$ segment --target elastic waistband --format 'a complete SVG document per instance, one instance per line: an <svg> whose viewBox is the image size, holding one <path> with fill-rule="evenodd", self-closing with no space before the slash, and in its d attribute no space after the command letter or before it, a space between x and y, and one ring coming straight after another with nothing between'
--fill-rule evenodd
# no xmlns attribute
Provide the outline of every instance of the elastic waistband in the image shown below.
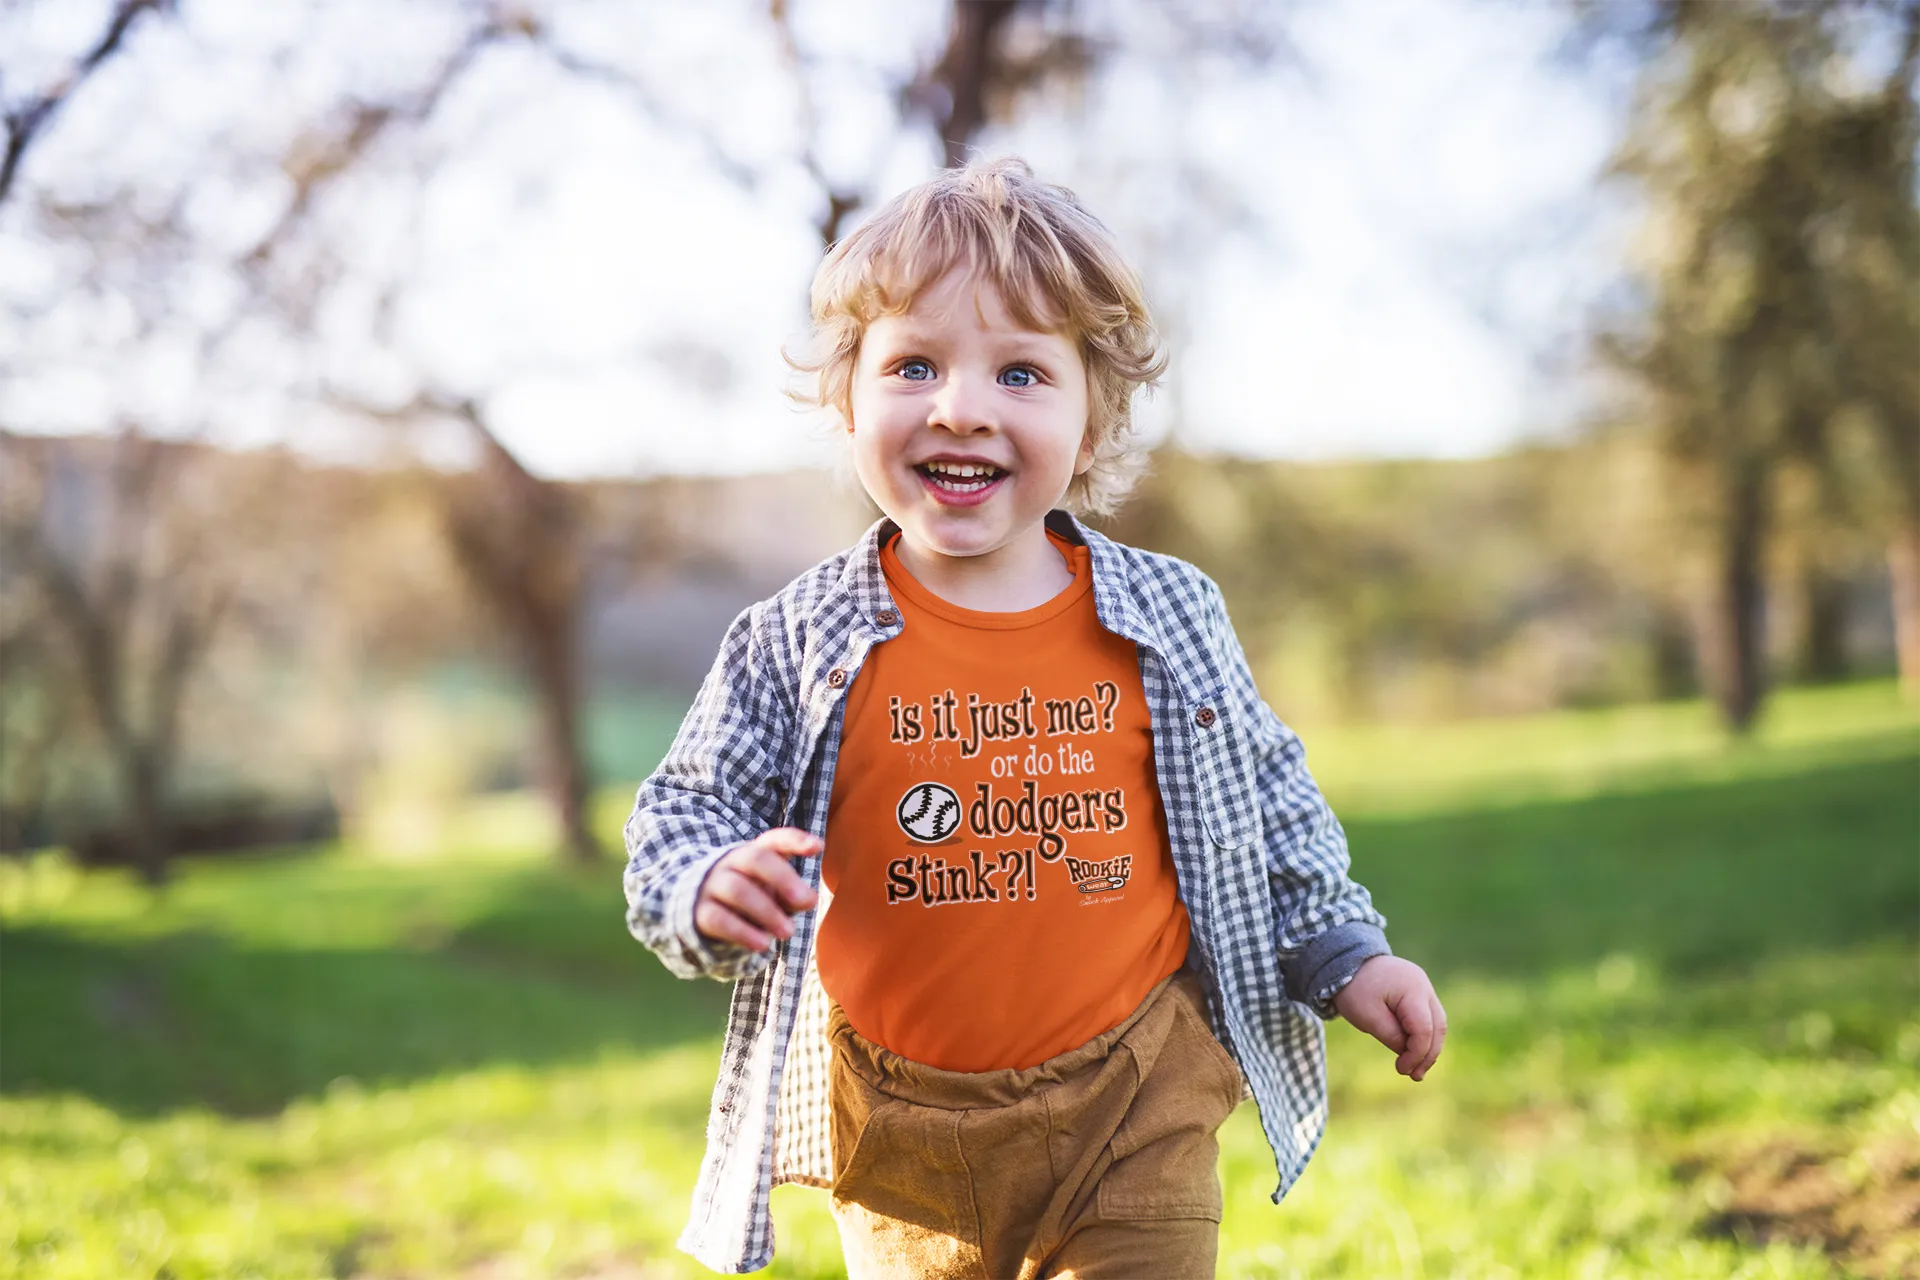
<svg viewBox="0 0 1920 1280"><path fill-rule="evenodd" d="M830 1001L828 1036L849 1067L871 1086L899 1100L951 1110L960 1109L957 1099L975 1107L1004 1106L1023 1100L1039 1085L1062 1082L1098 1065L1164 999L1186 1000L1197 1009L1205 1023L1204 1001L1198 976L1183 968L1157 983L1123 1022L1082 1045L1027 1068L971 1072L951 1071L912 1061L865 1039L854 1030L839 1005Z"/></svg>

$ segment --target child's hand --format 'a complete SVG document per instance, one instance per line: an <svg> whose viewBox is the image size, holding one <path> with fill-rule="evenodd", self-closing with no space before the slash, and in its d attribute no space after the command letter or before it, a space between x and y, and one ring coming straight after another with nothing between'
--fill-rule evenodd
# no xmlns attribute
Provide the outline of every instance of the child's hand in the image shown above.
<svg viewBox="0 0 1920 1280"><path fill-rule="evenodd" d="M1398 1072L1420 1082L1439 1056L1446 1033L1446 1015L1427 975L1419 966L1400 958L1382 955L1366 960L1348 984L1333 998L1337 1012L1358 1028L1376 1038L1399 1055L1395 1066Z"/></svg>
<svg viewBox="0 0 1920 1280"><path fill-rule="evenodd" d="M793 931L790 915L813 907L818 898L787 860L789 856L816 856L824 849L821 839L797 828L772 829L722 857L709 872L695 901L694 922L700 933L711 941L731 942L757 952L768 951L775 937L785 940Z"/></svg>

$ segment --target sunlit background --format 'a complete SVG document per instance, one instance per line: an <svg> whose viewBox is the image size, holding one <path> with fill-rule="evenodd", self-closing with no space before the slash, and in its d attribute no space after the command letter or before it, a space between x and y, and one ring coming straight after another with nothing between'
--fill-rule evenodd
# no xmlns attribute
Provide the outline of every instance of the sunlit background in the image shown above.
<svg viewBox="0 0 1920 1280"><path fill-rule="evenodd" d="M1300 731L1399 951L1430 967L1451 1014L1447 1059L1416 1089L1349 1027L1330 1028L1333 1117L1325 1147L1283 1206L1250 1109L1223 1131L1223 1276L1904 1276L1920 1274L1920 10L1917 0L715 0L403 0L0 0L0 1239L0 1277L651 1277L702 1273L673 1249L697 1170L727 991L674 980L624 933L619 826L736 613L855 538L877 514L847 474L832 425L789 400L811 275L826 245L942 163L1012 152L1089 203L1143 274L1173 365L1141 409L1154 468L1107 533L1193 560L1220 582L1269 702ZM776 1276L842 1274L822 1194L784 1189Z"/></svg>

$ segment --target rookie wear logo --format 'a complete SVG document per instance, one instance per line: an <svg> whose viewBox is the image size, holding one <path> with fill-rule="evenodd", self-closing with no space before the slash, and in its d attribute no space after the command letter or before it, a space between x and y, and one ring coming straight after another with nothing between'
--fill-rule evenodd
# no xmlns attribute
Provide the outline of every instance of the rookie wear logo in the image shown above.
<svg viewBox="0 0 1920 1280"><path fill-rule="evenodd" d="M942 843L955 833L961 821L960 800L953 790L939 783L925 782L909 788L897 804L896 817L903 832L916 842L930 844Z"/></svg>
<svg viewBox="0 0 1920 1280"><path fill-rule="evenodd" d="M1123 889L1130 878L1132 855L1123 855L1106 861L1090 862L1069 856L1063 859L1069 876L1081 894L1087 895Z"/></svg>

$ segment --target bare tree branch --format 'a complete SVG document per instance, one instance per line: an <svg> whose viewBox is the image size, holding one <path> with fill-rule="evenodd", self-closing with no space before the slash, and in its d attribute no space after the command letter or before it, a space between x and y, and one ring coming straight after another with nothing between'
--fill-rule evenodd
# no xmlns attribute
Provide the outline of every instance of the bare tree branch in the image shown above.
<svg viewBox="0 0 1920 1280"><path fill-rule="evenodd" d="M663 128L695 142L716 174L749 195L757 192L766 177L759 169L735 156L712 130L661 98L639 77L621 67L591 58L560 45L539 29L527 32L533 47L569 74L616 90Z"/></svg>
<svg viewBox="0 0 1920 1280"><path fill-rule="evenodd" d="M430 117L461 74L469 68L482 50L503 39L532 34L535 30L529 18L496 14L469 32L422 87L392 103L349 102L343 109L344 120L333 130L301 140L285 163L294 189L293 197L274 225L241 260L246 267L255 268L267 261L282 243L305 220L318 196L334 181L354 167L389 129L397 124L419 125Z"/></svg>
<svg viewBox="0 0 1920 1280"><path fill-rule="evenodd" d="M106 29L96 44L53 85L22 105L5 111L4 120L7 138L4 157L0 159L0 204L4 204L12 189L16 174L29 146L80 84L119 49L130 27L146 11L158 12L173 8L174 0L118 0Z"/></svg>
<svg viewBox="0 0 1920 1280"><path fill-rule="evenodd" d="M816 221L815 228L824 247L830 247L839 237L845 220L865 202L864 193L836 185L825 171L818 154L819 118L810 83L813 63L802 50L793 29L790 9L785 0L770 0L769 13L783 60L794 79L799 99L802 143L800 163L826 198L826 207Z"/></svg>

